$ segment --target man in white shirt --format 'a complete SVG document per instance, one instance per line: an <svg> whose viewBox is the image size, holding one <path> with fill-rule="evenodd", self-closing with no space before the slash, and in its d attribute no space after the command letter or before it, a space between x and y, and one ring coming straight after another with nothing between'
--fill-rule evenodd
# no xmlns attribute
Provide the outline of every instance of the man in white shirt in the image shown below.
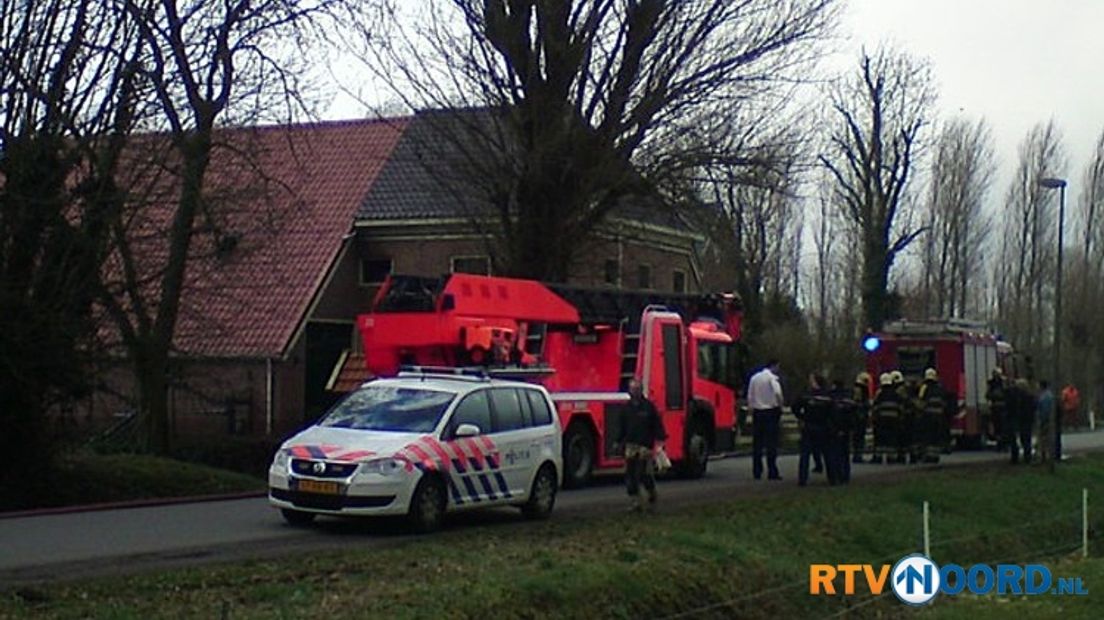
<svg viewBox="0 0 1104 620"><path fill-rule="evenodd" d="M783 401L783 396L779 378L777 374L779 367L777 360L771 359L764 368L751 377L747 391L747 402L753 416L753 474L755 479L761 479L763 470L762 458L765 450L766 455L769 480L781 480L776 461L779 443L780 423Z"/></svg>

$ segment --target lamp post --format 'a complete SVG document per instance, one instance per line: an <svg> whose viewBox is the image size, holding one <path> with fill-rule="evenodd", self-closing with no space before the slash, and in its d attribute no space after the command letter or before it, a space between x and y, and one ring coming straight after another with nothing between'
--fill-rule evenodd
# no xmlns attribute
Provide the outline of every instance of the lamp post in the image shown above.
<svg viewBox="0 0 1104 620"><path fill-rule="evenodd" d="M1050 189L1059 189L1059 206L1058 239L1056 274L1055 306L1054 329L1054 353L1052 383L1055 400L1054 420L1050 427L1050 440L1053 453L1050 466L1053 471L1053 464L1061 458L1061 408L1058 399L1061 384L1059 380L1061 368L1061 332L1063 285L1063 252L1064 206L1067 181L1061 178L1047 177L1039 180L1041 186Z"/></svg>

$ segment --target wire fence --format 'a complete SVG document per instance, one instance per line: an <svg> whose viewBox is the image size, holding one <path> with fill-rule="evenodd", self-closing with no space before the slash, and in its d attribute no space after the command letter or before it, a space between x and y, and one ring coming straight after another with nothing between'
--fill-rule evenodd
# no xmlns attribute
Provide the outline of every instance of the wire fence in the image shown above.
<svg viewBox="0 0 1104 620"><path fill-rule="evenodd" d="M918 546L864 562L873 566L883 565L927 549L932 560L938 563L940 558L953 556L955 547L974 553L989 551L996 558L980 562L970 560L969 564L1010 564L1064 556L1077 552L1083 557L1089 557L1094 522L1089 518L1088 490L1083 490L1082 505L1079 510L1069 510L976 534L931 540L930 512L924 508L922 530L926 533L921 539ZM662 617L665 620L678 620L698 617L727 608L735 611L742 605L757 599L798 590L808 590L810 586L808 579L797 579L771 586L746 595L716 602ZM894 590L887 583L880 593L867 596L856 602L851 599L842 599L844 606L822 617L826 619L843 617L874 604L892 594ZM1021 542L1026 539L1036 541L1040 545L1024 550L1019 544L1015 551L1006 548L1010 545L993 544L1003 541ZM992 548L999 545L1008 550Z"/></svg>

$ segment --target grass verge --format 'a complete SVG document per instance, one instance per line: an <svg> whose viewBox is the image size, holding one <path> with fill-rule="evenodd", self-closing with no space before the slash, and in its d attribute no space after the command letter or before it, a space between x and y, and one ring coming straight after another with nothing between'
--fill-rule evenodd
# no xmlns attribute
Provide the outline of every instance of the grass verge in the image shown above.
<svg viewBox="0 0 1104 620"><path fill-rule="evenodd" d="M19 498L0 496L0 510L16 510L126 501L181 497L265 490L264 481L255 477L206 466L146 455L120 454L101 455L89 452L75 454L62 459L54 470L47 472Z"/></svg>
<svg viewBox="0 0 1104 620"><path fill-rule="evenodd" d="M894 617L916 611L899 604L891 594L869 602L862 585L855 596L815 597L808 594L809 563L891 563L921 547L921 502L931 502L933 553L936 562L972 563L1056 558L1080 545L1080 489L1089 488L1091 498L1104 498L1104 456L1091 456L1069 461L1053 477L1041 469L997 465L910 474L895 484L860 481L851 487L797 489L692 507L664 506L655 516L625 515L554 519L547 523L458 528L393 547L316 553L275 561L260 561L134 576L121 585L118 578L45 586L29 592L0 594L0 617L113 618L186 617L276 618L324 617L329 618L623 618L683 616L697 618L818 618L849 612L849 617ZM943 617L977 617L973 610L995 606L991 600L948 597L920 613ZM1063 597L1037 597L1023 605L1069 605L1064 617L1098 617ZM1094 563L1073 565L1057 575L1077 575L1084 568L1091 593L1101 568ZM1051 609L1025 608L1031 616L1049 616ZM1104 521L1099 516L1093 521L1097 532ZM362 536L372 537L370 524Z"/></svg>

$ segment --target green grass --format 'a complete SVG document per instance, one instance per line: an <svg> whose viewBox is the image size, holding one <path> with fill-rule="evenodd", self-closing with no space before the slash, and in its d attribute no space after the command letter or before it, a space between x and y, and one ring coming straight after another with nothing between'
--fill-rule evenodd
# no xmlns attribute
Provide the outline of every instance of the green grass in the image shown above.
<svg viewBox="0 0 1104 620"><path fill-rule="evenodd" d="M921 501L931 502L934 559L938 562L1036 561L1042 550L1063 547L1041 557L1056 561L1080 542L1080 489L1088 487L1092 498L1104 498L1104 457L1073 459L1052 476L1040 468L1012 468L1001 465L912 474L898 484L859 480L849 488L792 488L777 494L753 494L702 506L663 506L658 516L622 515L554 519L550 522L461 527L386 548L356 549L355 533L344 551L299 552L295 557L149 574L127 578L122 588L118 578L37 587L29 596L0 593L0 617L99 618L196 617L269 618L537 618L650 618L697 610L693 618L818 618L869 600L862 588L854 597L813 597L808 594L809 563L890 563L921 548ZM942 617L976 617L982 608L1023 609L1029 617L1047 617L1061 604L1066 617L1095 617L1084 603L1066 596L1003 603L948 596L918 613ZM850 617L893 617L914 612L889 595L855 608ZM1084 576L1091 593L1102 572L1096 562L1063 566L1056 576ZM1098 515L1093 524L1098 532L1104 521Z"/></svg>
<svg viewBox="0 0 1104 620"><path fill-rule="evenodd" d="M53 471L47 472L18 500L0 495L0 510L11 510L65 506L109 502L193 496L250 491L263 491L265 486L262 480L246 475L201 465L145 455L79 453L63 459Z"/></svg>

